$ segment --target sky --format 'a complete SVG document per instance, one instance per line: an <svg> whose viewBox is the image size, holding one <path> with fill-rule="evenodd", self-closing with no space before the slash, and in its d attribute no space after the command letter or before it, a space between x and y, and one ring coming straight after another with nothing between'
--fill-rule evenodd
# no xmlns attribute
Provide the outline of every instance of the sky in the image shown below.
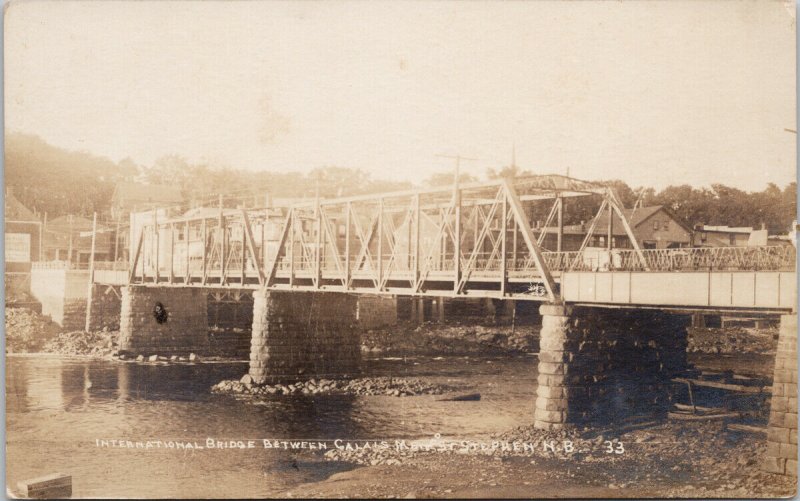
<svg viewBox="0 0 800 501"><path fill-rule="evenodd" d="M54 145L150 166L163 155L178 154L192 161L244 169L282 171L337 166L362 169L376 178L420 182L432 173L452 171L454 160L439 155L463 155L462 171L482 176L487 168L508 165L515 149L516 165L540 174L559 173L585 179L622 179L633 186L706 185L718 183L759 191L770 181L782 186L795 179L796 138L795 99L795 11L793 3L700 1L608 2L373 2L51 1L25 0L7 4L4 29L5 129L35 134Z"/></svg>

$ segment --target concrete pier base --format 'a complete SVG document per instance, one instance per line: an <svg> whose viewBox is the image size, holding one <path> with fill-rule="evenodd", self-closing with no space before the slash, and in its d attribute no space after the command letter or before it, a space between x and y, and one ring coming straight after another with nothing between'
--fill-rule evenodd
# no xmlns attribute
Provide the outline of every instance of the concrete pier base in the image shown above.
<svg viewBox="0 0 800 501"><path fill-rule="evenodd" d="M360 334L356 327L357 295L329 292L282 292L259 290L254 293L254 307L249 375L254 383L261 384L315 377L328 377L354 374L358 372L360 361Z"/></svg>
<svg viewBox="0 0 800 501"><path fill-rule="evenodd" d="M123 286L121 292L120 337L119 343L120 351L136 354L156 354L163 355L197 353L205 353L208 348L207 292L201 288L155 287L142 286ZM166 312L161 323L156 317L155 308L157 303L161 304Z"/></svg>
<svg viewBox="0 0 800 501"><path fill-rule="evenodd" d="M541 305L542 322L538 370L538 385L534 416L534 426L541 429L560 429L576 423L611 421L615 419L640 413L666 412L669 404L669 380L685 371L688 317L673 315L655 311L590 308L575 308L563 305Z"/></svg>
<svg viewBox="0 0 800 501"><path fill-rule="evenodd" d="M774 473L797 476L798 460L797 437L798 426L797 359L797 314L781 316L778 346L775 361L767 442L767 452L762 468L766 471Z"/></svg>

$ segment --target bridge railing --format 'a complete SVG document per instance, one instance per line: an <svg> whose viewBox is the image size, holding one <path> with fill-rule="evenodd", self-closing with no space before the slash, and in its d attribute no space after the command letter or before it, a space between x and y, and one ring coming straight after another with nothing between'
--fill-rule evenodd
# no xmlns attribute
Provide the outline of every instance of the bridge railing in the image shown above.
<svg viewBox="0 0 800 501"><path fill-rule="evenodd" d="M543 253L546 262L551 271L702 271L724 271L728 270L753 271L777 271L794 270L796 265L796 250L793 246L783 245L774 246L742 247L679 248L675 249L647 249L641 251L644 263L636 251L617 249L609 251L599 251L587 249L581 257L575 252L547 252Z"/></svg>
<svg viewBox="0 0 800 501"><path fill-rule="evenodd" d="M752 271L778 271L795 270L796 250L793 246L779 245L775 246L654 249L641 250L644 262L635 250L621 249L605 250L587 249L582 253L575 251L542 253L545 262L550 271L724 271L729 270ZM501 256L487 252L477 254L477 258L471 261L463 256L461 262L462 273L499 272L503 269ZM384 254L381 260L384 273L413 271L413 257ZM420 268L434 272L454 272L454 260L451 252L448 256L425 260L421 259ZM532 258L515 259L509 257L506 262L506 271L537 273ZM314 256L297 255L293 265L295 271L310 271L314 269ZM362 259L357 269L351 261L352 271L376 271L378 256L374 255L367 259ZM326 272L337 271L337 262L333 256L327 255L322 259L322 269ZM286 271L291 266L288 260L279 262L279 270ZM343 267L341 260L338 266Z"/></svg>

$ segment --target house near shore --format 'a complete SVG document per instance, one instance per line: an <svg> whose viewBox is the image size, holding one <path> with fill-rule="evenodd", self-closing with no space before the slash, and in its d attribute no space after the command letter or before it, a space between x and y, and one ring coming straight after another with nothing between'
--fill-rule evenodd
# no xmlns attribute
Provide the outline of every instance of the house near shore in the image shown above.
<svg viewBox="0 0 800 501"><path fill-rule="evenodd" d="M92 220L82 216L74 215L65 215L48 221L45 225L43 239L43 260L50 261L65 261L78 267L87 266L90 260L92 251L92 231L93 225ZM95 243L95 261L106 261L112 259L113 249L113 233L99 226Z"/></svg>
<svg viewBox="0 0 800 501"><path fill-rule="evenodd" d="M5 226L4 243L6 293L7 297L17 291L27 292L29 288L31 267L32 262L41 259L42 224L38 217L15 197L11 187L7 187L4 205L4 222Z"/></svg>
<svg viewBox="0 0 800 501"><path fill-rule="evenodd" d="M692 243L692 230L680 221L670 210L663 206L658 205L632 209L622 209L639 246L644 249L660 249L689 247ZM593 219L582 224L574 225L565 225L563 229L562 251L577 251L592 227ZM607 248L609 216L605 210L597 219L587 246L594 248ZM612 248L629 249L633 247L620 217L615 213L612 220ZM542 230L547 233L542 244L547 250L556 250L558 227L548 227ZM533 229L537 233L543 229Z"/></svg>

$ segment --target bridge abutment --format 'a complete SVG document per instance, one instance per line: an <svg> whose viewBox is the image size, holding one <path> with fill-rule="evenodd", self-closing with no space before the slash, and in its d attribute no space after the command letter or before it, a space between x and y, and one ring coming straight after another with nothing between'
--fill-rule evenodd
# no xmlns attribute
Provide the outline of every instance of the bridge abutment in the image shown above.
<svg viewBox="0 0 800 501"><path fill-rule="evenodd" d="M768 431L766 456L762 468L769 472L796 476L798 464L797 434L798 426L798 403L797 383L798 379L797 362L797 314L781 315L778 346L775 361Z"/></svg>
<svg viewBox="0 0 800 501"><path fill-rule="evenodd" d="M205 353L208 348L207 290L199 288L133 286L123 286L121 292L120 337L119 342L120 350L136 354L187 354L193 352ZM160 315L157 311L158 303L165 313Z"/></svg>
<svg viewBox="0 0 800 501"><path fill-rule="evenodd" d="M262 289L254 292L254 307L249 375L254 383L259 384L309 377L349 375L358 372L360 363L360 334L356 327L357 295L329 292L266 291Z"/></svg>
<svg viewBox="0 0 800 501"><path fill-rule="evenodd" d="M688 317L669 314L652 310L625 310L594 308L581 308L564 305L541 305L540 310L542 317L538 371L538 385L534 416L534 426L543 429L559 429L575 424L587 422L608 421L638 413L647 414L667 411L669 403L669 381L685 370Z"/></svg>

